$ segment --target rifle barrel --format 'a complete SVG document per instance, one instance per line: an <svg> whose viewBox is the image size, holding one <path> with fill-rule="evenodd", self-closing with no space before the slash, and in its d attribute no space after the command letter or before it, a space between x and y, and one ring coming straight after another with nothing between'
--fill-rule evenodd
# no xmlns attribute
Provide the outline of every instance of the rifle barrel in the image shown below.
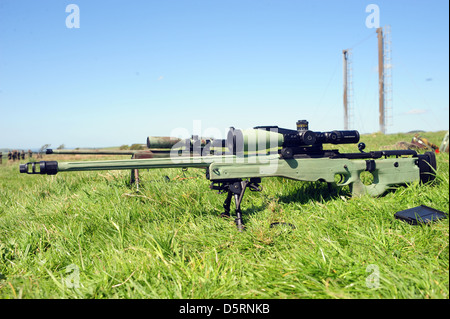
<svg viewBox="0 0 450 319"><path fill-rule="evenodd" d="M175 158L160 158L140 159L118 160L94 161L64 162L50 161L32 162L20 165L20 173L54 175L59 172L70 171L83 171L106 170L146 169L147 168L182 168L186 167L201 168L206 168L213 162L219 159L217 156L192 157L184 156L180 156Z"/></svg>

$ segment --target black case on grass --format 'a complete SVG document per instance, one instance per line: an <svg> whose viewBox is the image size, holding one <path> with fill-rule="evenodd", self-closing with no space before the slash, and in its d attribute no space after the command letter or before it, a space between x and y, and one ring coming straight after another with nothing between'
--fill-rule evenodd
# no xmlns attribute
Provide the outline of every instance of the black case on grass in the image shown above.
<svg viewBox="0 0 450 319"><path fill-rule="evenodd" d="M434 221L436 221L440 219L447 218L446 214L443 212L430 207L423 205L421 205L416 207L397 212L394 214L395 218L402 220L410 224L415 225L422 223L428 223Z"/></svg>

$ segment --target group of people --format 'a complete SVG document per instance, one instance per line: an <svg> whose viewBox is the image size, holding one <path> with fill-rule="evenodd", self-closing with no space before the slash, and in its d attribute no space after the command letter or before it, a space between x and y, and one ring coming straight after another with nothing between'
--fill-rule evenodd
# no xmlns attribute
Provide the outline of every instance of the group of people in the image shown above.
<svg viewBox="0 0 450 319"><path fill-rule="evenodd" d="M8 151L8 160L14 160L12 161L23 159L25 159L25 152L23 149L21 152L18 150ZM30 150L28 150L28 155L30 159L32 156L32 151Z"/></svg>

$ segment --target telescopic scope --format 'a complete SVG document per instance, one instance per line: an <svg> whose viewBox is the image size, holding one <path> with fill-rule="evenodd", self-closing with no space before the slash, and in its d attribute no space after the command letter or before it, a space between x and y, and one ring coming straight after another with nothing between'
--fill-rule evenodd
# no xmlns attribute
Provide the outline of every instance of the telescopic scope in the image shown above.
<svg viewBox="0 0 450 319"><path fill-rule="evenodd" d="M230 152L237 155L242 155L246 152L248 153L266 151L272 151L277 150L286 157L297 154L304 154L322 152L322 144L349 144L358 143L360 138L359 132L355 130L337 130L326 132L315 132L308 129L308 121L302 120L297 122L297 130L287 129L276 126L258 126L251 129L243 130L232 128L229 130L226 143Z"/></svg>

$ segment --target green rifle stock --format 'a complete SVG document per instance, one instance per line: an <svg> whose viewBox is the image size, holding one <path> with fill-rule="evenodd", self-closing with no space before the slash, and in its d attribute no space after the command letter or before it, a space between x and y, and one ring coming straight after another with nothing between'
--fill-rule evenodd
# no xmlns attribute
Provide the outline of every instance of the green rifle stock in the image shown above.
<svg viewBox="0 0 450 319"><path fill-rule="evenodd" d="M308 133L278 128L278 133L284 136L275 136L271 144L264 141L251 141L244 131L235 130L231 128L227 138L227 145L232 155L213 155L192 157L182 156L173 156L166 158L98 161L68 162L44 161L20 165L20 173L54 175L60 172L106 170L182 168L201 168L206 170L206 178L212 182L210 188L227 194L224 204L224 212L221 216L230 216L230 206L233 196L235 200L236 224L239 230L243 229L241 206L242 199L247 188L253 191L261 191L261 179L268 177L282 177L294 180L315 182L319 181L340 186L349 185L353 196L360 196L366 194L373 196L379 196L395 186L408 184L418 181L425 183L434 180L436 167L435 153L431 152L420 154L412 150L399 150L364 152L364 143L358 145L359 153L341 153L336 150L322 150L323 143L339 144L348 143L357 143L360 137L358 131L336 131L323 133L308 131ZM258 138L268 135L259 131L270 131L271 136L276 127L257 127L251 135ZM364 183L360 176L364 172L369 172L372 178L370 183ZM258 154L263 148L278 149L276 154ZM258 144L262 149L256 149Z"/></svg>

